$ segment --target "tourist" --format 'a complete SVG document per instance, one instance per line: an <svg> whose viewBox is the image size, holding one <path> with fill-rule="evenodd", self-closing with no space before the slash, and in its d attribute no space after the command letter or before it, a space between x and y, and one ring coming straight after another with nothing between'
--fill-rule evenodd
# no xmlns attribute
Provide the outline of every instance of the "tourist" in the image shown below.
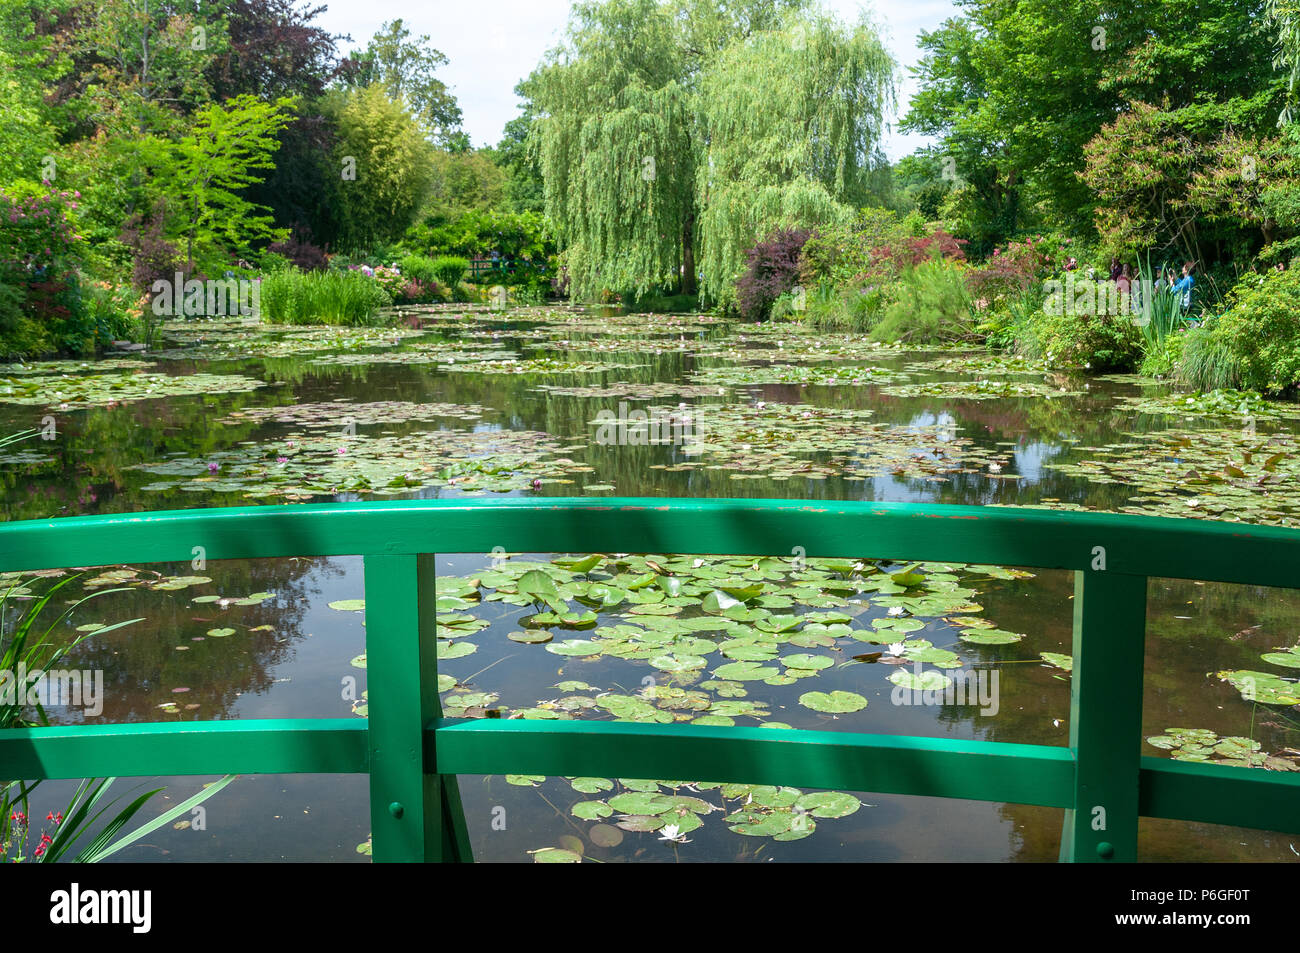
<svg viewBox="0 0 1300 953"><path fill-rule="evenodd" d="M1189 311L1192 303L1192 292L1194 284L1194 279L1192 273L1195 267L1195 262L1187 261L1183 264L1182 273L1183 277L1172 287L1173 293L1180 296L1180 301L1183 312Z"/></svg>
<svg viewBox="0 0 1300 953"><path fill-rule="evenodd" d="M1119 291L1122 296L1131 293L1132 279L1130 264L1123 264L1118 274L1114 279Z"/></svg>
<svg viewBox="0 0 1300 953"><path fill-rule="evenodd" d="M1122 273L1122 269L1118 257L1112 257L1109 269L1109 276L1111 281L1117 282Z"/></svg>

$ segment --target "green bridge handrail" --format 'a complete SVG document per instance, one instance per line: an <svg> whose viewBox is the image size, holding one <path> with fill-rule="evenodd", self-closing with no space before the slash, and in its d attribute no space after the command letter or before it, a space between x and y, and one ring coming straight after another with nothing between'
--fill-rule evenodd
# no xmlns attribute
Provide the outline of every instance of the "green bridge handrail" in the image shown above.
<svg viewBox="0 0 1300 953"><path fill-rule="evenodd" d="M1155 576L1300 589L1300 530L1203 521L1006 507L740 500L510 498L440 501L390 501L204 509L0 523L0 572L150 562L348 555L365 557L367 678L381 686L363 719L280 719L51 727L0 732L0 777L27 779L242 773L369 773L373 854L376 861L471 860L455 776L462 774L677 777L974 799L1065 808L1062 860L1127 861L1136 860L1138 817L1147 816L1300 833L1300 780L1295 775L1141 756L1141 722L1147 579ZM841 732L640 723L443 718L437 691L434 553L484 553L497 546L512 552L621 552L741 555L802 552L809 557L869 557L1072 570L1076 573L1069 747Z"/></svg>

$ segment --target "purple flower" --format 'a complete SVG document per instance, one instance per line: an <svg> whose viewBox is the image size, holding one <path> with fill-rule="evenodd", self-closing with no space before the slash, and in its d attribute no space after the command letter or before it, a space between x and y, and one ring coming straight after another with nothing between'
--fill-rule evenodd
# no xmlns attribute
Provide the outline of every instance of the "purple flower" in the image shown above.
<svg viewBox="0 0 1300 953"><path fill-rule="evenodd" d="M209 472L214 473L218 472L219 468L219 464L215 462L210 462L207 466Z"/></svg>
<svg viewBox="0 0 1300 953"><path fill-rule="evenodd" d="M276 462L280 464L285 464L288 460L288 458L283 456L278 456Z"/></svg>
<svg viewBox="0 0 1300 953"><path fill-rule="evenodd" d="M541 479L534 479L531 484L532 488L536 490L541 488L542 484Z"/></svg>

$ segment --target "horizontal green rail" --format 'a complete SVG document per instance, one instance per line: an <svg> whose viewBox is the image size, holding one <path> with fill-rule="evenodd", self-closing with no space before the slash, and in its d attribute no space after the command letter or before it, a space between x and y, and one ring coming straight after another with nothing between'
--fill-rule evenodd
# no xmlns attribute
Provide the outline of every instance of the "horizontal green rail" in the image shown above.
<svg viewBox="0 0 1300 953"><path fill-rule="evenodd" d="M875 503L649 499L499 499L463 501L402 501L208 509L0 523L0 572L149 562L347 555L365 556L367 677L385 688L374 695L367 720L297 719L56 727L0 732L0 776L34 778L252 773L368 773L375 860L470 860L455 775L517 773L576 776L673 777L961 798L1066 808L1062 860L1128 861L1136 858L1137 818L1147 816L1300 833L1300 778L1279 773L1140 757L1146 581L1158 576L1300 589L1300 531L1201 521L1017 508ZM498 546L507 551L756 554L889 558L1073 570L1076 580L1069 747L836 732L607 722L443 719L437 695L434 553L484 553Z"/></svg>

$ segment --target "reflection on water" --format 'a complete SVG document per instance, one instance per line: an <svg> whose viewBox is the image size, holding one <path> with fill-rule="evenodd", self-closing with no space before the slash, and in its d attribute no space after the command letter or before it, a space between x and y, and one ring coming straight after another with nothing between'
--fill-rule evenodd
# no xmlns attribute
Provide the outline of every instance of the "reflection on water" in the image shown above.
<svg viewBox="0 0 1300 953"><path fill-rule="evenodd" d="M1072 396L979 399L888 396L877 386L814 386L780 383L656 397L648 403L689 407L765 403L834 410L857 427L910 428L934 441L926 460L943 458L942 442L969 441L960 452L980 465L929 473L896 461L863 475L836 449L809 456L826 472L778 477L754 468L716 467L680 447L597 443L592 421L629 397L590 392L618 384L689 386L699 368L737 365L708 353L730 330L715 324L662 337L650 352L610 352L608 335L568 329L563 347L543 351L534 323L499 323L497 338L460 337L441 329L420 341L504 347L524 356L622 365L617 371L543 376L450 372L436 363L320 364L321 353L228 360L168 362L168 372L242 373L268 383L250 392L165 398L76 410L0 404L0 433L23 429L55 415L59 437L30 445L46 459L0 467L5 519L248 504L244 489L148 488L158 477L136 467L260 447L300 434L303 424L230 417L236 410L324 402L480 405L478 419L401 419L354 423L357 434L397 436L434 430L545 432L564 445L573 465L562 480L512 494L580 495L586 487L611 486L621 496L900 500L984 505L1056 502L1117 510L1132 489L1064 474L1050 465L1080 454L1076 448L1122 442L1123 434L1199 425L1122 407L1117 399L1144 392L1134 383L1032 377ZM370 687L355 660L365 649L361 615L328 604L363 597L360 558L329 558L141 566L122 591L94 599L66 621L66 628L139 617L140 623L80 644L67 666L105 672L104 722L286 717L351 717ZM523 785L500 777L460 779L475 856L486 861L528 861L529 852L578 838L589 857L605 861L796 860L1055 860L1063 812L1044 808L855 792L863 806L848 816L819 821L814 835L784 842L732 833L714 812L680 845L651 833L619 833L619 844L592 843L589 822L570 813L583 796L561 778ZM809 711L797 702L808 686L749 683L749 697L769 704L773 720L809 727L1062 745L1068 740L1069 675L1038 660L1039 652L1070 653L1072 578L1047 571L1030 580L992 580L978 586L983 615L1003 630L1028 634L1013 650L960 644L953 629L932 624L924 638L1000 675L1000 708L992 718L960 705L918 707L891 705L885 665L837 666L818 674L816 689L860 692L869 706L849 724ZM1296 745L1295 719L1283 708L1248 705L1235 689L1206 673L1260 666L1259 654L1294 644L1300 601L1292 592L1152 579L1149 600L1144 737L1182 726L1254 738L1266 753ZM206 804L206 828L167 828L117 856L121 860L358 860L369 829L365 777L244 776ZM559 679L579 679L608 691L637 691L627 680L650 670L616 658L570 659L507 638L531 609L490 601L473 612L491 623L474 637L478 651L440 666L472 692L493 692L496 705L517 711L556 697ZM1144 860L1289 860L1297 856L1286 836L1146 819L1140 842ZM912 382L969 380L959 372L908 368L928 355L888 353L862 362L911 375ZM439 558L439 576L468 577L490 565L481 554ZM168 788L159 810L188 796L206 779L162 779ZM396 496L446 499L462 493L447 485L405 489ZM729 421L719 437L741 447L753 423ZM180 589L156 589L159 578L190 575L209 579ZM70 788L53 782L41 791L52 807ZM324 414L318 433L346 423ZM683 793L721 803L721 791ZM81 716L53 710L56 720L75 721ZM419 353L410 341L396 353ZM1165 754L1137 740L1152 757Z"/></svg>

